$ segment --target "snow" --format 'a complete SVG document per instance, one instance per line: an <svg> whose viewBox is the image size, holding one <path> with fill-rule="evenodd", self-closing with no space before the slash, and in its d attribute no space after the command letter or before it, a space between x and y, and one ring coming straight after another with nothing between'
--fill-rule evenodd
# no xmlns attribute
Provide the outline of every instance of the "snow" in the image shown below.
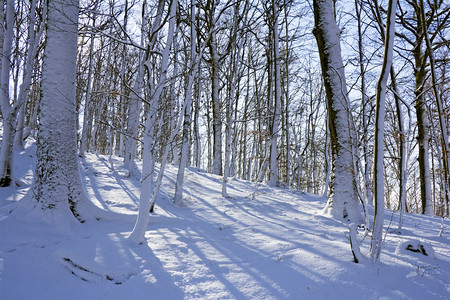
<svg viewBox="0 0 450 300"><path fill-rule="evenodd" d="M353 263L347 225L320 213L327 202L325 198L288 190L260 185L253 201L254 183L232 178L228 183L229 199L221 196L221 177L193 168L187 168L184 189L185 207L175 206L171 200L175 189L176 167L168 164L157 202L155 213L151 214L146 237L147 243L136 247L126 239L131 232L138 209L139 189L139 168L133 178L123 176L127 173L121 159L113 157L115 169L108 163L108 157L89 153L81 163L84 182L90 199L102 209L129 217L107 220L91 221L73 226L69 232L58 231L53 225L31 218L21 210L10 211L26 193L32 181L35 145L28 142L25 151L16 152L16 175L26 184L20 188L0 188L0 299L281 299L450 299L450 220L444 220L444 232L440 238L441 219L436 217L405 214L402 232L394 230L399 217L397 212L385 211L385 228L380 265ZM369 251L370 237L366 237L361 244L361 253L367 255ZM428 255L407 250L408 245L425 248ZM357 238L362 239L363 231L359 228Z"/></svg>

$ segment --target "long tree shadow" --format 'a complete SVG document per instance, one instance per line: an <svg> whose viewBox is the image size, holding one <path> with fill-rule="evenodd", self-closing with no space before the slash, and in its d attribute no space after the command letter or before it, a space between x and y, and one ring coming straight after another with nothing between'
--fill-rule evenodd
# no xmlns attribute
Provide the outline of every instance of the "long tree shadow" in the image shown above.
<svg viewBox="0 0 450 300"><path fill-rule="evenodd" d="M168 299L181 299L183 294L159 259L146 244L137 246L130 243L120 229L123 225L115 225L110 222L99 222L86 225L94 227L86 230L97 233L62 243L56 253L59 262L74 276L74 280L80 280L80 284L84 282L116 286L111 292L110 296L115 299L122 297L140 297L145 295L133 295L133 290L140 291L148 291L150 295L163 296Z"/></svg>
<svg viewBox="0 0 450 300"><path fill-rule="evenodd" d="M310 269L306 269L299 265L294 265L281 259L274 253L251 247L246 241L238 238L233 230L221 230L213 223L195 214L188 214L184 211L180 213L180 218L184 216L183 222L177 223L177 230L171 224L167 224L172 230L170 234L176 236L177 242L188 246L192 252L191 257L195 256L199 263L208 269L207 274L222 283L226 288L227 292L235 298L285 298L294 296L292 288L301 285L306 291L309 286L314 286L318 284L322 284L327 280L322 275ZM305 252L318 253L310 244L295 242L293 248L298 248ZM181 266L185 255L175 256ZM276 237L264 234L269 242ZM173 238L166 237L166 243L173 243ZM297 285L292 281L298 281ZM282 239L276 239L282 242Z"/></svg>

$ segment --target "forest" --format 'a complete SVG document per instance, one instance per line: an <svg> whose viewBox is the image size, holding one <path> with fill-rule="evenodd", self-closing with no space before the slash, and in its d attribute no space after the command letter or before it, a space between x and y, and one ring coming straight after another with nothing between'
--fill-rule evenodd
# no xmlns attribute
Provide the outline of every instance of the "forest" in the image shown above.
<svg viewBox="0 0 450 300"><path fill-rule="evenodd" d="M233 202L236 181L249 183L253 201L262 187L322 198L322 213L346 225L353 261L379 263L386 234L387 211L398 213L397 230L401 232L405 215L422 220L435 220L441 237L449 217L450 157L449 131L450 83L450 2L442 0L269 0L220 1L214 0L4 0L0 8L0 100L1 114L0 187L5 195L14 195L13 209L2 203L2 211L19 212L26 207L60 228L124 215L101 208L85 186L94 154L118 177L139 182L133 215L127 215L134 225L126 239L135 245L146 244L150 222L167 200L176 208L192 207L193 186L192 170L217 179L221 197ZM16 156L29 150L34 146L32 179L23 179L19 168L25 160ZM360 234L368 237L370 245L363 246ZM167 190L167 179L174 187ZM73 267L80 266L68 258Z"/></svg>

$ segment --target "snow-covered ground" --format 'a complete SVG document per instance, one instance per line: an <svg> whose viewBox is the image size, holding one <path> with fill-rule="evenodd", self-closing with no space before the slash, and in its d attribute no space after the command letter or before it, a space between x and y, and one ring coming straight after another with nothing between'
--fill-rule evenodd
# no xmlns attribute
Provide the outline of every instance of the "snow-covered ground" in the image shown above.
<svg viewBox="0 0 450 300"><path fill-rule="evenodd" d="M450 220L445 220L443 233L440 238L441 218L406 214L404 229L401 234L390 229L397 229L398 212L385 211L385 236L380 265L355 264L350 250L347 226L321 214L326 199L288 190L273 188L236 179L230 180L229 193L232 198L222 198L221 193L221 178L195 169L187 170L185 184L185 206L179 208L170 202L174 191L175 166L168 166L155 213L151 215L150 222L146 236L148 243L140 246L131 245L126 239L132 229L139 198L139 173L133 178L125 178L120 159L113 158L113 169L107 157L89 153L81 163L87 191L92 201L101 208L128 216L116 220L88 222L73 227L71 231L63 233L50 224L27 218L11 208L25 194L31 183L34 160L33 145L29 144L26 151L16 154L16 174L26 184L20 188L0 188L0 299L279 299L450 299ZM366 237L362 242L362 253L368 253L370 238ZM422 245L427 254L405 250L409 246L415 249ZM364 237L361 230L357 238Z"/></svg>

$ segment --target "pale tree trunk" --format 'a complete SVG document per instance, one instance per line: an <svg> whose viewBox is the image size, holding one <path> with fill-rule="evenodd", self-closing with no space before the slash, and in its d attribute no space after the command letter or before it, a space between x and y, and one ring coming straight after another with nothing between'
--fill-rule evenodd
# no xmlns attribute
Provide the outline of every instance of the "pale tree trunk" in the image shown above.
<svg viewBox="0 0 450 300"><path fill-rule="evenodd" d="M183 116L183 123L182 140L181 153L178 171L177 174L176 185L174 197L174 203L180 207L183 203L183 195L184 175L187 164L189 153L188 149L189 145L189 137L191 121L191 116L193 92L193 84L196 77L197 66L196 45L197 37L196 32L195 21L196 17L195 12L196 0L191 1L191 47L190 52L191 59L190 72L188 82L187 89L182 112Z"/></svg>
<svg viewBox="0 0 450 300"><path fill-rule="evenodd" d="M14 22L14 0L8 0L6 3L6 21L4 30L3 43L1 57L0 90L0 100L1 110L3 117L3 134L0 152L0 187L10 186L14 182L13 169L13 145L15 118L17 107L10 104L10 95L9 91L10 87L9 82L10 84L11 57Z"/></svg>
<svg viewBox="0 0 450 300"><path fill-rule="evenodd" d="M150 208L150 212L154 212L154 209L164 173L170 149L174 147L176 148L174 141L179 132L184 118L184 114L180 113L177 122L176 115L176 111L177 107L176 103L175 88L176 79L178 75L177 61L177 41L175 40L173 41L174 47L174 57L175 55L174 63L174 67L171 82L171 107L172 109L170 113L171 121L171 133L164 148L163 156L161 161L160 168L152 196ZM192 86L194 80L191 72L188 82L188 86ZM181 111L184 112L185 110L185 106L190 103L184 102ZM177 164L179 163L178 154L174 158ZM174 154L178 152L177 149L173 149ZM180 169L177 171L180 172ZM175 37L176 39L176 32Z"/></svg>
<svg viewBox="0 0 450 300"><path fill-rule="evenodd" d="M222 165L222 107L219 94L220 86L220 63L219 65L220 56L218 50L217 32L216 5L213 1L208 1L205 5L205 11L206 25L209 31L208 42L209 53L210 57L211 79L212 124L213 136L212 152L213 156L212 167L212 173L218 175L222 175L223 170Z"/></svg>
<svg viewBox="0 0 450 300"><path fill-rule="evenodd" d="M278 134L280 125L281 113L281 78L280 65L279 42L279 33L278 22L279 10L278 6L277 1L273 1L273 7L272 5L274 22L273 23L273 36L274 40L273 45L274 56L275 78L274 85L275 83L274 106L274 114L273 121L271 142L270 159L270 169L268 185L272 186L276 186L278 183L278 152L277 148Z"/></svg>
<svg viewBox="0 0 450 300"><path fill-rule="evenodd" d="M407 175L408 152L409 144L407 140L409 133L409 129L407 133L405 128L404 119L405 119L403 111L400 97L399 92L397 87L395 70L393 65L391 65L390 72L391 81L392 89L394 96L397 113L397 121L399 126L400 136L400 157L398 166L399 168L399 207L400 213L398 226L398 230L402 230L404 212L406 204L407 188L406 190L408 176ZM375 8L376 20L378 24L383 41L386 39L385 34L383 30L384 26L378 4L376 1L374 2ZM409 128L411 128L411 118L409 115Z"/></svg>
<svg viewBox="0 0 450 300"><path fill-rule="evenodd" d="M325 160L326 166L325 183L322 196L326 198L329 189L331 170L331 155L330 150L329 131L328 120L326 120L326 129L325 148Z"/></svg>
<svg viewBox="0 0 450 300"><path fill-rule="evenodd" d="M399 190L399 209L400 213L398 226L398 230L402 230L404 211L405 211L407 191L407 182L408 176L407 172L408 156L408 138L409 132L406 131L404 122L405 118L401 105L401 100L398 92L395 75L394 67L391 65L390 76L391 76L392 88L394 95L397 113L397 121L399 126L400 136L400 153L399 168L400 174L399 179L400 183ZM411 118L409 118L409 119L411 123Z"/></svg>
<svg viewBox="0 0 450 300"><path fill-rule="evenodd" d="M290 74L289 70L290 62L290 55L289 38L286 36L285 46L286 50L285 65L286 70L285 81L285 123L286 129L285 127L286 149L286 178L285 183L287 188L290 188L291 182L290 175L291 171L290 162L291 158L290 151L291 138L290 137L290 127L289 118L290 106L289 108L290 100L290 89L289 91L290 83ZM287 9L287 5L285 2L284 9L284 18L286 35L288 36L289 28L288 15Z"/></svg>
<svg viewBox="0 0 450 300"><path fill-rule="evenodd" d="M43 32L44 26L42 23L37 33L34 32L35 26L36 0L32 0L30 5L30 9L28 35L28 48L24 66L22 84L21 84L18 98L18 102L20 106L17 118L16 132L14 142L15 147L19 149L23 149L24 133L25 110L28 96L30 90L34 64L38 46L40 38ZM44 6L43 17L45 20L46 10L46 6Z"/></svg>
<svg viewBox="0 0 450 300"><path fill-rule="evenodd" d="M358 206L358 199L354 185L355 179L353 171L352 154L352 138L350 132L349 99L348 101L344 69L341 54L341 50L339 38L340 30L336 23L334 16L334 5L332 0L315 0L314 5L315 25L314 32L318 46L328 105L328 110L331 150L332 154L332 165L329 194L329 199L324 210L327 213L331 213L336 219L342 219L357 223L361 222L361 217Z"/></svg>
<svg viewBox="0 0 450 300"><path fill-rule="evenodd" d="M197 87L195 100L195 104L194 127L195 142L194 147L194 154L195 166L199 168L201 168L201 161L202 149L200 131L200 107L201 91L202 93L201 86L201 80L197 75L197 82L196 87ZM198 68L197 73L200 73L200 64L198 64Z"/></svg>
<svg viewBox="0 0 450 300"><path fill-rule="evenodd" d="M125 148L126 138L123 132L126 124L124 122L125 118L125 113L128 97L128 84L126 71L127 69L127 46L125 43L122 45L121 62L121 72L120 70L121 85L120 106L120 112L119 117L117 122L117 126L120 130L117 134L116 143L117 155L121 157L121 156L125 156ZM129 7L128 0L125 0L124 7L123 32L126 33L127 31L128 21Z"/></svg>
<svg viewBox="0 0 450 300"><path fill-rule="evenodd" d="M362 135L362 146L363 150L364 162L364 167L362 170L364 181L366 204L373 205L372 189L370 177L370 167L369 138L369 121L368 117L371 109L366 89L366 72L364 64L364 52L363 35L362 20L361 13L363 9L361 0L355 0L355 11L357 19L358 25L358 47L359 53L358 62L360 70L361 91L362 121L363 132Z"/></svg>
<svg viewBox="0 0 450 300"><path fill-rule="evenodd" d="M384 198L384 135L385 107L387 82L392 63L392 59L395 31L395 23L397 0L389 0L387 16L388 16L386 27L386 31L384 45L384 52L383 63L380 76L377 83L376 100L375 132L374 153L374 193L375 207L370 256L373 263L379 263L382 245L382 239L384 220L385 199Z"/></svg>
<svg viewBox="0 0 450 300"><path fill-rule="evenodd" d="M138 131L141 107L140 98L142 91L144 70L143 69L144 57L142 53L140 53L139 58L138 74L137 74L134 86L131 92L130 98L130 102L129 113L127 123L127 134L125 138L125 146L124 165L127 170L130 177L134 175L135 164L135 160L137 148ZM147 1L144 0L142 6L142 13L141 36L141 46L144 46L145 17Z"/></svg>
<svg viewBox="0 0 450 300"><path fill-rule="evenodd" d="M81 136L79 154L80 157L84 157L84 154L86 150L88 123L88 119L90 107L90 101L92 86L92 76L94 64L93 61L93 56L95 41L94 29L92 29L90 36L89 59L89 63L87 79L87 89L85 99L83 118L82 132ZM96 7L94 7L93 10L92 23L92 27L95 28L96 12Z"/></svg>
<svg viewBox="0 0 450 300"><path fill-rule="evenodd" d="M169 15L169 28L167 34L166 44L162 54L161 62L161 66L158 84L152 95L145 125L143 145L143 164L141 178L141 191L139 203L139 210L136 222L132 231L128 239L136 244L142 244L145 239L145 233L147 229L149 219L150 201L154 188L154 177L155 159L153 151L155 139L154 134L154 130L157 107L164 88L166 84L167 72L168 67L170 50L173 40L176 22L175 16L178 2L177 0L173 0L171 4Z"/></svg>
<svg viewBox="0 0 450 300"><path fill-rule="evenodd" d="M78 19L79 4L77 0L48 0L47 39L42 70L41 97L39 119L40 121L37 142L35 179L32 188L32 192L36 207L48 213L52 221L59 223L68 223L75 216L79 221L84 222L78 208L87 200L82 184L77 155L77 140L76 125L77 121L76 106L76 62Z"/></svg>
<svg viewBox="0 0 450 300"><path fill-rule="evenodd" d="M170 90L169 94L170 102L170 130L172 131L171 136L178 133L179 128L178 127L177 118L182 114L179 111L178 98L176 85L178 80L178 72L179 74L178 66L179 64L178 59L178 55L179 47L177 39L177 33L176 31L173 43L174 63L172 75L170 82ZM172 154L172 163L177 166L179 163L178 149L177 144L174 138L169 138L165 148L170 148L167 150L171 150Z"/></svg>
<svg viewBox="0 0 450 300"><path fill-rule="evenodd" d="M134 174L136 153L137 149L138 132L139 126L140 113L141 109L140 98L142 89L143 73L143 68L141 63L139 69L135 83L132 91L130 97L130 102L129 113L127 123L127 134L125 138L125 144L124 167L126 168L128 173L127 176L133 176Z"/></svg>
<svg viewBox="0 0 450 300"><path fill-rule="evenodd" d="M231 44L235 47L233 64L231 67L231 74L230 91L227 102L227 110L226 133L226 138L225 163L223 179L222 186L222 196L228 199L227 185L231 167L231 156L232 148L231 141L233 133L234 121L234 117L233 102L237 102L236 96L236 92L238 84L238 79L240 70L239 65L240 53L242 40L237 33L239 24L238 23L239 6L237 6L234 17L235 18L233 31L236 34L232 37L236 40ZM236 39L240 39L237 42Z"/></svg>

